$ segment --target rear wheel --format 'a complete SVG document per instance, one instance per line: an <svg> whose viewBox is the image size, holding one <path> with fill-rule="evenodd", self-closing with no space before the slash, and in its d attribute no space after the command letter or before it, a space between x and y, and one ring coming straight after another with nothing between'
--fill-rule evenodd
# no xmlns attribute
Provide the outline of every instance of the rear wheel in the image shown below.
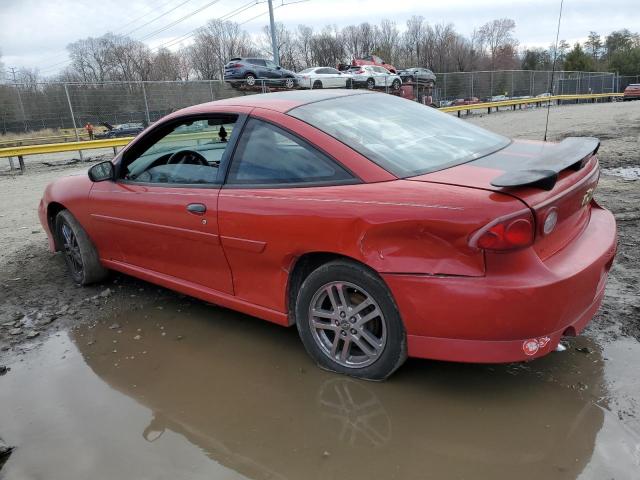
<svg viewBox="0 0 640 480"><path fill-rule="evenodd" d="M55 229L58 246L62 251L67 265L74 281L81 285L85 285L103 280L108 274L108 270L101 265L97 251L83 228L71 213L67 210L63 210L55 217Z"/></svg>
<svg viewBox="0 0 640 480"><path fill-rule="evenodd" d="M401 84L400 80L396 79L392 82L392 89L395 90L399 90L401 86Z"/></svg>
<svg viewBox="0 0 640 480"><path fill-rule="evenodd" d="M336 372L372 380L383 380L393 373L406 359L406 339L403 325L392 297L385 284L375 273L356 263L347 261L334 261L319 267L306 278L299 290L295 307L295 314L298 331L307 351L320 367Z"/></svg>
<svg viewBox="0 0 640 480"><path fill-rule="evenodd" d="M285 86L287 89L291 89L294 88L295 84L295 82L294 78L291 77L287 77L285 80Z"/></svg>
<svg viewBox="0 0 640 480"><path fill-rule="evenodd" d="M256 76L250 73L245 75L245 81L246 85L250 86L254 86L256 83Z"/></svg>
<svg viewBox="0 0 640 480"><path fill-rule="evenodd" d="M366 85L369 90L373 90L375 87L375 81L373 78L369 78L366 83Z"/></svg>
<svg viewBox="0 0 640 480"><path fill-rule="evenodd" d="M323 87L322 82L320 80L316 80L313 84L313 89L322 89Z"/></svg>

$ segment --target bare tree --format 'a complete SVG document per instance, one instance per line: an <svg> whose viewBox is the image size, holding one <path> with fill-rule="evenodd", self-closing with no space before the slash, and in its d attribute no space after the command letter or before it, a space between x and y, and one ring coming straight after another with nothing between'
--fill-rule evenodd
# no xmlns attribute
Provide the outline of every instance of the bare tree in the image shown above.
<svg viewBox="0 0 640 480"><path fill-rule="evenodd" d="M517 46L517 42L514 35L516 25L514 20L506 18L502 18L493 20L484 24L478 31L482 46L487 48L491 63L491 70L495 69L499 55L507 50L514 50ZM509 45L510 49L506 48Z"/></svg>

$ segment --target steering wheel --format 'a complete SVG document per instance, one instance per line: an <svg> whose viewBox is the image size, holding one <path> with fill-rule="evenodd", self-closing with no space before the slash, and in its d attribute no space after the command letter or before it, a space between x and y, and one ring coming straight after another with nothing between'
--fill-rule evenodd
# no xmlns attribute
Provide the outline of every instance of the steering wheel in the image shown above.
<svg viewBox="0 0 640 480"><path fill-rule="evenodd" d="M209 166L209 165L205 157L204 157L199 153L195 151L189 150L179 150L171 155L167 160L167 164L189 164L194 165Z"/></svg>

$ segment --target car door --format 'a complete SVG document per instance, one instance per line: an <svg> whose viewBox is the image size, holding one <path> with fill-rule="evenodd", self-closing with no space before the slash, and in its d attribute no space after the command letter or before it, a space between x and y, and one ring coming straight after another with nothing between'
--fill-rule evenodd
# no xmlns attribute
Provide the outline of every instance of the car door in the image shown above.
<svg viewBox="0 0 640 480"><path fill-rule="evenodd" d="M346 82L345 78L338 70L328 67L324 69L330 85L334 88L343 88L346 86Z"/></svg>
<svg viewBox="0 0 640 480"><path fill-rule="evenodd" d="M324 203L309 203L309 195L334 196L333 187L361 182L342 166L298 136L272 123L256 118L250 118L246 123L229 167L226 182L219 197L219 225L222 244L233 273L235 296L250 303L281 312L286 310L284 295L288 278L287 263L293 260L289 253L303 247L305 240L311 237L317 242L322 242L323 227L320 222L304 222L315 208L324 207Z"/></svg>
<svg viewBox="0 0 640 480"><path fill-rule="evenodd" d="M282 78L283 74L281 69L279 69L277 65L273 62L268 60L265 60L266 68L266 73L267 77L273 79L277 79Z"/></svg>
<svg viewBox="0 0 640 480"><path fill-rule="evenodd" d="M254 66L259 79L266 79L270 78L270 73L267 67L265 60L261 59L249 59L248 61Z"/></svg>
<svg viewBox="0 0 640 480"><path fill-rule="evenodd" d="M372 68L375 73L375 78L376 86L381 87L386 87L388 84L390 87L389 72L382 67L374 66Z"/></svg>
<svg viewBox="0 0 640 480"><path fill-rule="evenodd" d="M233 286L230 269L220 243L217 219L218 194L223 180L219 174L220 164L224 164L232 149L244 116L232 113L181 118L159 125L126 150L119 161L117 181L96 183L90 193L91 220L94 239L102 258L119 266L133 270L142 276L181 284L189 288L206 289L232 294Z"/></svg>

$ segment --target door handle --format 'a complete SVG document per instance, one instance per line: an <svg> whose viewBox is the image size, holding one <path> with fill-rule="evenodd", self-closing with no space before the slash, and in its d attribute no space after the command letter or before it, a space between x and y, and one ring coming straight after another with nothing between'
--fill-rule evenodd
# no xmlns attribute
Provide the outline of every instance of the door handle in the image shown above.
<svg viewBox="0 0 640 480"><path fill-rule="evenodd" d="M186 208L188 212L199 215L203 215L206 211L206 207L204 204L198 203L190 203L192 204L188 204Z"/></svg>

